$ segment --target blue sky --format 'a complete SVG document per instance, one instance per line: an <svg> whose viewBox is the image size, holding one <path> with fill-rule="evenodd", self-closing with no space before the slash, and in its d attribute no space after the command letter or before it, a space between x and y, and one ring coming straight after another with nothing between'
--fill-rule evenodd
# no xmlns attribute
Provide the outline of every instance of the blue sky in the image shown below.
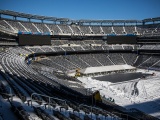
<svg viewBox="0 0 160 120"><path fill-rule="evenodd" d="M0 0L0 9L5 10L12 10L14 11L27 13L41 15L58 17L74 19L78 20L79 19L130 19L136 19L141 20L147 18L160 17L160 0Z"/></svg>

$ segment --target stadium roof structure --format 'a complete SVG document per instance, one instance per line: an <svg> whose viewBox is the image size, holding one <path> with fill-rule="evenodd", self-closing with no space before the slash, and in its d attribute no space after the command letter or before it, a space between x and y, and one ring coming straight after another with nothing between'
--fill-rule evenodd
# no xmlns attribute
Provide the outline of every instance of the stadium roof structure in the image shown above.
<svg viewBox="0 0 160 120"><path fill-rule="evenodd" d="M6 15L15 17L15 18L17 17L31 19L40 20L44 21L42 20L49 21L58 22L69 23L67 22L72 23L97 23L101 24L106 23L118 24L123 23L121 24L126 23L142 23L149 22L160 21L160 17L152 18L150 18L142 20L92 20L86 19L74 20L67 18L61 18L46 16L36 15L30 14L19 12L12 11L8 10L0 10L0 16L2 15Z"/></svg>
<svg viewBox="0 0 160 120"><path fill-rule="evenodd" d="M160 21L160 17L156 17L154 18L148 18L143 20L143 22L151 22Z"/></svg>
<svg viewBox="0 0 160 120"><path fill-rule="evenodd" d="M70 20L67 18L59 18L53 17L43 16L30 14L17 12L12 11L8 10L0 10L0 14L9 15L9 16L18 17L32 19L42 20L55 21L66 21L66 22Z"/></svg>
<svg viewBox="0 0 160 120"><path fill-rule="evenodd" d="M142 23L142 20L85 20L81 19L80 21L79 19L79 22L86 23Z"/></svg>

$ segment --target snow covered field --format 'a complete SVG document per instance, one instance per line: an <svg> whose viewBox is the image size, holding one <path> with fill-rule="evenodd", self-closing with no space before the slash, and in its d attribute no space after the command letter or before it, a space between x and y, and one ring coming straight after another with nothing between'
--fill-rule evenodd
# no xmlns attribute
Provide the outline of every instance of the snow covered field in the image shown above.
<svg viewBox="0 0 160 120"><path fill-rule="evenodd" d="M154 72L155 74L155 76L149 76L146 78L140 79L142 78L135 79L127 82L113 83L105 81L101 81L94 79L93 79L90 77L86 77L78 78L79 80L83 82L83 83L86 88L90 88L92 91L99 90L102 96L104 96L107 98L112 97L115 101L115 103L128 109L133 108L139 109L140 110L155 117L160 118L160 72L142 70L138 69L137 72L150 73L152 74Z"/></svg>

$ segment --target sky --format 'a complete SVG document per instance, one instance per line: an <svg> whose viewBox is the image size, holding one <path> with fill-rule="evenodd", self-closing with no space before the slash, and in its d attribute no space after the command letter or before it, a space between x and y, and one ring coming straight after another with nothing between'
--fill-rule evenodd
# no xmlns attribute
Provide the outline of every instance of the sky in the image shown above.
<svg viewBox="0 0 160 120"><path fill-rule="evenodd" d="M86 19L99 20L103 19L108 20L124 20L128 20L132 19L141 20L147 18L160 17L160 0L0 0L0 9L3 10L11 10L13 11L26 13L39 15L56 17L74 19L72 20Z"/></svg>

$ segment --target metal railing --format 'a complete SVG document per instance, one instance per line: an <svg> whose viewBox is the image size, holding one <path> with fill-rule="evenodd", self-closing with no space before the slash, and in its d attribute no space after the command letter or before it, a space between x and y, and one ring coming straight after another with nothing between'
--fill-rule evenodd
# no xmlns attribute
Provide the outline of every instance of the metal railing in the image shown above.
<svg viewBox="0 0 160 120"><path fill-rule="evenodd" d="M13 101L13 97L12 90L9 86L4 86L7 87L8 87L10 91L8 95L8 93L3 93L1 92L2 95L6 95L10 97L11 97L11 101Z"/></svg>
<svg viewBox="0 0 160 120"><path fill-rule="evenodd" d="M37 101L32 98L34 97L32 96L37 95L41 97L45 97L48 98L49 102L48 100L48 109L51 109L51 104L52 106L51 100L57 100L63 102L64 102L65 105L67 105L66 101L65 100L54 97L52 97L45 95L36 93L32 93L31 96L31 106L33 106L33 101Z"/></svg>
<svg viewBox="0 0 160 120"><path fill-rule="evenodd" d="M126 120L129 120L129 117L133 118L137 120L139 120L139 119L131 116L127 114L115 112L111 112L114 114L120 115L120 117L123 115L127 117Z"/></svg>
<svg viewBox="0 0 160 120"><path fill-rule="evenodd" d="M97 110L101 111L105 111L105 110L102 109L94 106L94 108L93 106L89 106L84 104L80 104L79 107L80 109L83 105L83 107L88 107L91 111L90 110L91 114L91 119L93 116L92 117L93 112L93 108ZM111 117L112 118L113 116L113 119L122 119L118 116L117 116L114 114L106 111L106 114L107 112ZM105 114L104 116L106 117ZM128 120L128 119L127 118L127 120Z"/></svg>

